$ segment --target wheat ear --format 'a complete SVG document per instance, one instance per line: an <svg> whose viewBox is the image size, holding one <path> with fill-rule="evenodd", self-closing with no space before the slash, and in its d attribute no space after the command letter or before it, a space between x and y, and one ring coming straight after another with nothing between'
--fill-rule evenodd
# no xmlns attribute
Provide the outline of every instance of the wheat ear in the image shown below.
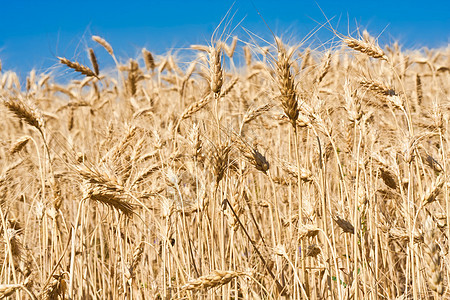
<svg viewBox="0 0 450 300"><path fill-rule="evenodd" d="M10 154L12 155L19 152L24 148L31 138L30 136L24 136L20 138L11 146L10 150Z"/></svg>
<svg viewBox="0 0 450 300"><path fill-rule="evenodd" d="M92 71L89 67L82 65L81 64L77 62L73 62L65 58L59 57L58 58L61 63L78 72L79 72L84 75L88 76L97 77L97 76L94 71Z"/></svg>
<svg viewBox="0 0 450 300"><path fill-rule="evenodd" d="M443 283L443 274L440 269L441 259L439 246L437 243L437 233L433 219L429 215L425 221L424 228L424 239L425 261L427 265L427 269L429 276L429 280L431 289L441 296L443 295L445 289Z"/></svg>
<svg viewBox="0 0 450 300"><path fill-rule="evenodd" d="M95 75L99 76L99 67L98 63L94 50L91 48L89 48L89 52L90 58L94 71Z"/></svg>
<svg viewBox="0 0 450 300"><path fill-rule="evenodd" d="M151 70L153 71L155 67L155 63L154 58L151 52L144 48L142 50L142 54L146 67L147 70Z"/></svg>
<svg viewBox="0 0 450 300"><path fill-rule="evenodd" d="M9 99L3 98L3 102L7 108L19 118L31 126L35 127L39 131L42 133L44 128L44 119L36 109L32 108L24 102L17 98L13 99Z"/></svg>
<svg viewBox="0 0 450 300"><path fill-rule="evenodd" d="M233 279L240 276L250 276L248 272L226 271L214 270L210 274L191 280L182 287L182 289L187 291L192 290L208 289L221 286L227 284Z"/></svg>
<svg viewBox="0 0 450 300"><path fill-rule="evenodd" d="M288 117L293 127L295 127L299 112L298 113L298 108L297 95L295 87L294 77L291 72L291 67L292 65L291 60L293 53L293 48L287 50L280 39L276 38L277 49L278 51L278 56L276 62L276 80L278 88L280 92L280 101L285 113Z"/></svg>
<svg viewBox="0 0 450 300"><path fill-rule="evenodd" d="M349 47L357 51L365 54L371 57L388 61L388 58L383 50L377 45L373 43L370 43L366 41L358 40L354 38L350 37L346 38L345 37L342 41Z"/></svg>
<svg viewBox="0 0 450 300"><path fill-rule="evenodd" d="M116 209L128 216L132 216L134 206L125 200L127 198L128 194L124 188L105 175L94 169L85 167L86 168L79 168L78 171L79 175L84 179L86 184L84 190L84 198L99 202Z"/></svg>
<svg viewBox="0 0 450 300"><path fill-rule="evenodd" d="M92 36L92 40L96 42L102 46L110 55L114 57L114 54L113 49L109 43L104 39L99 36Z"/></svg>
<svg viewBox="0 0 450 300"><path fill-rule="evenodd" d="M222 50L219 44L217 46L209 48L209 55L210 77L210 86L211 90L214 94L219 95L221 91L223 83L223 79L222 58Z"/></svg>

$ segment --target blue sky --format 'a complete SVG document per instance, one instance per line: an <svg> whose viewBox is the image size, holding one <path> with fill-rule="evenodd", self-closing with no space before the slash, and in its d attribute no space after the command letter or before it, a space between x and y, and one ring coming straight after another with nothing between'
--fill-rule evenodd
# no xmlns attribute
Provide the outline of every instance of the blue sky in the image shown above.
<svg viewBox="0 0 450 300"><path fill-rule="evenodd" d="M256 8L270 27L277 34L284 35L295 41L299 41L319 24L325 23L327 18L332 19L331 24L342 33L353 32L358 26L368 29L371 34L379 37L380 45L397 40L407 48L432 47L446 47L450 40L450 1L383 1L327 1L323 0L283 1L250 0L222 1L171 0L161 1L72 1L0 0L1 9L0 22L0 58L4 69L18 71L22 76L33 68L41 72L55 70L57 74L61 69L57 68L57 56L62 56L89 64L86 52L87 47L93 47L100 58L101 66L113 63L103 54L101 48L89 39L91 35L100 35L110 43L120 58L136 57L143 46L156 54L163 54L170 49L177 51L188 48L190 44L207 42L216 26L231 7L231 11L234 16L230 28L239 24L233 33L238 35L241 40L249 41L248 35L242 28L249 30L265 38L270 38L270 32L258 14ZM317 46L333 37L329 29L323 28L309 41Z"/></svg>

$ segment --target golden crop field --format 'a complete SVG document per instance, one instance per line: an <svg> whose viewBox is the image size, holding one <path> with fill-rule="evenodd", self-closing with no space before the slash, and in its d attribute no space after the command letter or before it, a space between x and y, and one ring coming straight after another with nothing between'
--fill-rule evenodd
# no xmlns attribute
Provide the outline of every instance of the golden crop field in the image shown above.
<svg viewBox="0 0 450 300"><path fill-rule="evenodd" d="M339 36L330 48L311 48L276 38L269 44L248 43L234 37L191 46L192 60L185 61L172 54L159 56L144 49L139 57L127 60L116 56L113 46L99 36L92 36L87 54L91 62L82 64L74 59L60 57L60 71L79 75L63 85L53 73L36 74L33 70L22 83L16 73L2 69L0 75L0 183L1 207L0 298L29 299L448 299L450 216L449 182L450 48L440 49L404 50L397 44L381 47L366 31L359 37ZM115 63L115 69L103 68L98 53L110 54Z"/></svg>

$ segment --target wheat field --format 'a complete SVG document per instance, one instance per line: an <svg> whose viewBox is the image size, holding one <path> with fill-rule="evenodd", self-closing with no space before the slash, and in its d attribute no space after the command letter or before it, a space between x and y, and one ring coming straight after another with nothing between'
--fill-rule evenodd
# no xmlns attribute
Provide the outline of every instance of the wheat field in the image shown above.
<svg viewBox="0 0 450 300"><path fill-rule="evenodd" d="M24 83L16 73L1 69L0 179L1 207L0 298L28 299L450 299L449 276L450 199L449 188L450 47L440 49L404 50L397 44L381 47L366 31L359 37L341 36L327 50L289 43L277 37L268 45L244 42L237 37L213 39L209 45L192 45L192 60L183 60L172 54L158 56L143 48L141 56L128 60L115 56L114 47L100 36L93 36L83 62L59 56L60 71L79 75L62 85L55 74L30 72ZM116 66L106 70L95 54L100 52L109 54Z"/></svg>

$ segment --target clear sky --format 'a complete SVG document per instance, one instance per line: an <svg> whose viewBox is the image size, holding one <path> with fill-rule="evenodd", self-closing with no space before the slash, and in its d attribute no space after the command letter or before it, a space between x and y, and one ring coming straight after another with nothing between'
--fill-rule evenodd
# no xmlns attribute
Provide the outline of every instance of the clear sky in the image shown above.
<svg viewBox="0 0 450 300"><path fill-rule="evenodd" d="M179 51L194 43L204 43L209 41L212 32L230 8L233 15L228 34L234 26L238 26L233 33L238 35L241 40L248 41L249 37L242 27L266 38L270 38L270 32L256 11L258 10L269 26L276 33L299 41L319 24L325 23L327 18L332 19L331 24L342 33L354 32L356 27L367 28L372 35L379 36L380 45L397 40L406 48L433 47L447 47L450 40L450 0L430 1L418 0L400 1L346 1L305 0L271 1L266 0L206 1L189 0L141 1L122 1L108 0L90 1L0 0L0 58L4 69L18 71L22 76L33 68L41 72L54 69L58 65L56 56L62 56L89 64L86 52L87 47L93 47L100 58L100 66L113 63L106 57L102 57L102 49L89 39L91 35L99 35L105 38L113 47L119 58L136 57L143 46L156 54L163 54L172 49ZM323 28L310 42L318 44L326 42L333 36L329 29Z"/></svg>

